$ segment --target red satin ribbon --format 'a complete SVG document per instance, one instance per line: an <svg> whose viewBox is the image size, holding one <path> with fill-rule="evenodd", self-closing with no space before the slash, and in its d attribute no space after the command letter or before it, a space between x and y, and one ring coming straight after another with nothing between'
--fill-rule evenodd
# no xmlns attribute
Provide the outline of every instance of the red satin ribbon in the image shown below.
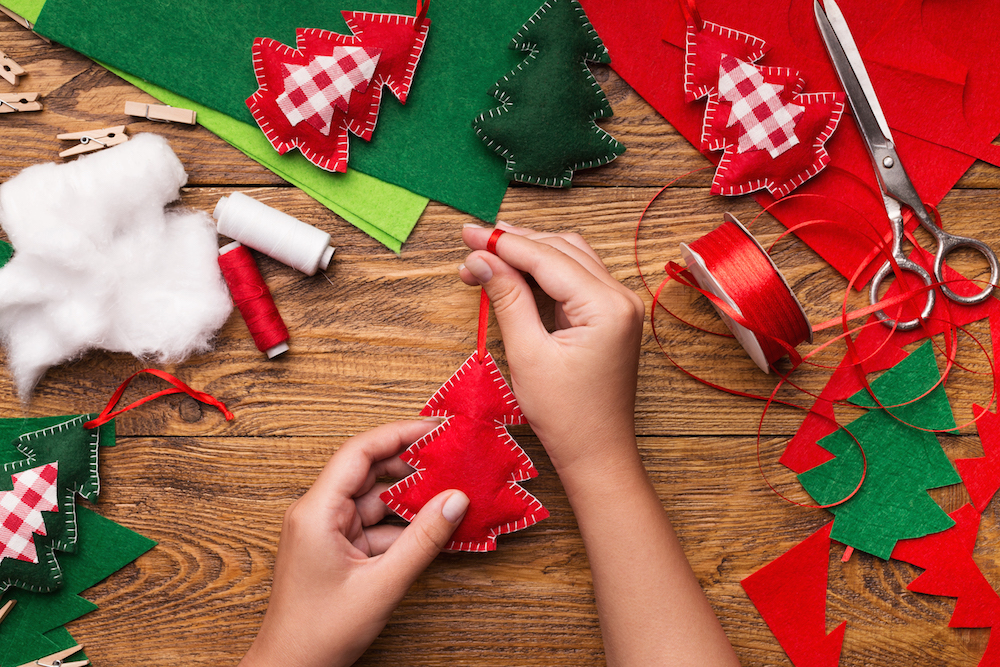
<svg viewBox="0 0 1000 667"><path fill-rule="evenodd" d="M477 359L481 363L485 360L486 352L486 344L488 327L489 305L490 303L485 288L481 288L477 343ZM487 243L487 251L495 255L497 254L496 249L497 242L500 236L504 234L505 230L495 228Z"/></svg>
<svg viewBox="0 0 1000 667"><path fill-rule="evenodd" d="M98 427L108 422L118 415L163 396L174 394L183 393L203 403L214 406L221 411L227 421L232 420L234 416L223 403L207 393L195 390L167 372L156 369L144 369L135 373L124 381L113 394L106 407L96 418L85 423L84 428L90 429ZM160 378L172 384L174 388L162 390L138 400L123 408L114 411L114 409L132 380L142 373L147 373Z"/></svg>

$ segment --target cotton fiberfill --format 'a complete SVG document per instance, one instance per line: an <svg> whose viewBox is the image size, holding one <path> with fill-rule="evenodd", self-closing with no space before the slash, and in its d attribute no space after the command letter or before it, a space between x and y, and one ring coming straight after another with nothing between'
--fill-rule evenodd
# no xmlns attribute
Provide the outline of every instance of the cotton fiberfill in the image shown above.
<svg viewBox="0 0 1000 667"><path fill-rule="evenodd" d="M0 333L19 396L25 401L48 368L75 358L92 348L128 353L162 363L174 363L209 349L211 339L228 318L232 305L217 262L217 234L210 216L204 212L164 208L179 197L179 190L188 180L182 165L162 136L145 133L117 146L62 164L49 163L29 167L0 187L0 223L14 247L14 256L0 271Z"/></svg>

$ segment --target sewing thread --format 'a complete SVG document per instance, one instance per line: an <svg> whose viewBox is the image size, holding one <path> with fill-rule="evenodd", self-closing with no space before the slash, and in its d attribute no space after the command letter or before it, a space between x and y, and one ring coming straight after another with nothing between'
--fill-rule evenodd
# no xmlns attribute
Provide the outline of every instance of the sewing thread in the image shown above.
<svg viewBox="0 0 1000 667"><path fill-rule="evenodd" d="M217 220L219 233L267 255L308 275L313 275L320 269L326 271L336 249L330 245L331 238L329 234L265 204L242 193L237 192L220 199L212 215Z"/></svg>
<svg viewBox="0 0 1000 667"><path fill-rule="evenodd" d="M269 360L289 350L288 342L289 334L268 288L249 250L237 241L220 248L219 264L234 301L240 312L249 330L258 349L266 354Z"/></svg>
<svg viewBox="0 0 1000 667"><path fill-rule="evenodd" d="M681 244L682 255L689 271L702 289L714 295L729 305L747 322L745 327L716 306L716 310L757 365L767 373L772 364L804 341L812 342L812 329L800 303L774 263L756 240L736 218L727 213L722 225L689 245Z"/></svg>

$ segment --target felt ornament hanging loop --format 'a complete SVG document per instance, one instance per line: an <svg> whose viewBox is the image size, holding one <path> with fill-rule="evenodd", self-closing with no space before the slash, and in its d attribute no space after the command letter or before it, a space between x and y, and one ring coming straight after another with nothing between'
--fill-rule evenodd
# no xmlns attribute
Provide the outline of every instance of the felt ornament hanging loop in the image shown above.
<svg viewBox="0 0 1000 667"><path fill-rule="evenodd" d="M227 421L233 420L234 416L223 403L209 394L193 389L169 373L156 369L143 369L135 373L125 380L113 394L104 410L95 418L85 423L84 428L91 429L96 428L110 421L120 414L163 396L174 394L183 393L203 403L216 407L225 417ZM169 382L173 387L169 389L165 389L138 400L121 409L114 409L132 380L142 373L148 373Z"/></svg>
<svg viewBox="0 0 1000 667"><path fill-rule="evenodd" d="M812 329L801 305L777 267L753 236L735 217L727 213L721 226L690 244L681 244L682 256L697 285L709 298L721 317L756 364L766 373L774 362L788 353L796 366L800 360L794 348L802 342L812 342ZM667 269L676 280L684 280L669 264Z"/></svg>

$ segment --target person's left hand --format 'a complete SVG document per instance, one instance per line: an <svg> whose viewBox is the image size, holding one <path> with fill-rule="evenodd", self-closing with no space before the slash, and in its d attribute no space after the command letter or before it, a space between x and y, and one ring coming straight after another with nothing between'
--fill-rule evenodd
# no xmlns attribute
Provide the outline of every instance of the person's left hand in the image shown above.
<svg viewBox="0 0 1000 667"><path fill-rule="evenodd" d="M470 500L458 490L445 491L428 501L409 526L376 525L389 511L378 495L389 486L375 481L382 476L406 477L413 470L397 457L403 448L430 432L439 421L398 421L348 439L328 462L309 491L291 505L285 515L277 557L270 601L261 630L240 665L320 665L326 667L352 664L375 639L415 579L427 567L446 544L464 516Z"/></svg>

